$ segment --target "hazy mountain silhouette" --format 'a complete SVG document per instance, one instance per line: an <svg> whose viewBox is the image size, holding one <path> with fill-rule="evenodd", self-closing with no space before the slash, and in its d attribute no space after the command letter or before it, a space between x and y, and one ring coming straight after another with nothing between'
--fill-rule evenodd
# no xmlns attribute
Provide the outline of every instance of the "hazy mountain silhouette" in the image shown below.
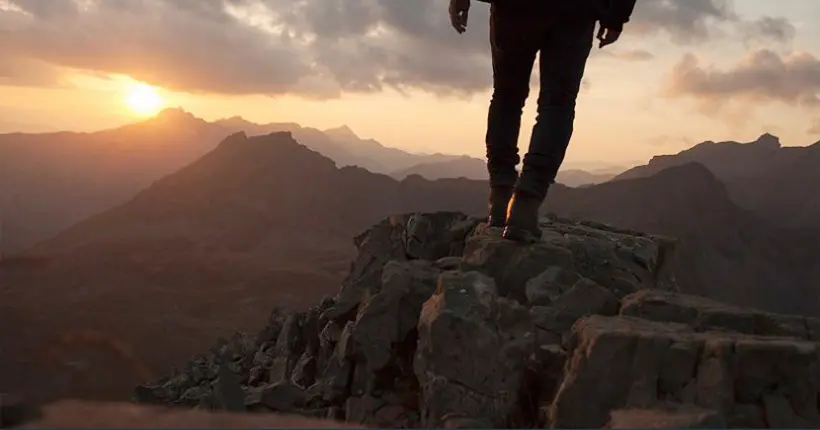
<svg viewBox="0 0 820 430"><path fill-rule="evenodd" d="M289 131L251 137L240 132L229 136L215 149L179 171L157 181L125 204L85 220L34 248L31 252L69 253L82 246L84 256L90 253L89 245L106 247L111 244L141 242L141 238L156 237L159 231L178 237L188 237L196 247L258 250L265 261L286 258L301 262L307 256L314 255L318 245L331 248L337 244L348 249L352 234L372 224L386 214L432 207L480 212L483 202L473 204L474 196L469 193L462 198L419 202L405 197L412 187L429 182L413 177L404 182L357 167L337 167L331 159L296 142ZM463 181L450 181L476 188L473 183ZM306 256L299 255L299 247L306 247Z"/></svg>
<svg viewBox="0 0 820 430"><path fill-rule="evenodd" d="M488 180L488 174L485 160L467 156L463 156L451 160L418 164L394 172L390 175L400 180L412 174L423 176L428 179L457 178L464 178L478 180ZM605 172L593 173L578 169L560 170L555 181L571 187L578 187L605 182L615 177L614 173Z"/></svg>
<svg viewBox="0 0 820 430"><path fill-rule="evenodd" d="M610 169L605 169L589 171L578 169L567 169L559 171L556 180L558 182L573 187L580 187L598 184L606 182L614 178L618 173L612 173Z"/></svg>
<svg viewBox="0 0 820 430"><path fill-rule="evenodd" d="M351 129L347 126L321 130L292 123L281 123L259 124L248 121L237 116L215 122L235 131L243 131L250 135L258 135L281 131L290 131L296 140L309 148L319 152L335 161L340 167L349 166L355 166L362 167L374 173L388 173L407 168L417 164L444 162L462 157L458 155L432 154L417 154L386 146L373 139L362 139Z"/></svg>
<svg viewBox="0 0 820 430"><path fill-rule="evenodd" d="M124 202L159 178L181 168L214 148L227 135L240 131L253 135L290 130L299 142L331 159L339 166L359 166L374 172L387 172L403 166L455 156L433 155L418 155L383 146L375 141L358 139L352 131L341 133L343 128L328 131L333 137L319 130L290 123L255 124L238 117L234 117L209 123L180 109L166 109L154 118L117 128L91 133L66 132L33 134L20 133L0 134L0 220L3 232L0 252L16 252L50 237L80 220Z"/></svg>
<svg viewBox="0 0 820 430"><path fill-rule="evenodd" d="M48 237L94 213L107 209L126 200L158 178L174 171L213 148L228 132L219 126L207 123L180 110L167 110L154 118L114 129L91 133L66 132L35 134L16 133L0 135L0 212L4 233L0 251L16 251Z"/></svg>
<svg viewBox="0 0 820 430"><path fill-rule="evenodd" d="M390 175L398 179L403 179L411 175L418 175L430 179L455 178L464 178L476 180L488 180L488 175L486 161L476 158L468 156L463 156L451 160L416 164L412 166L392 172Z"/></svg>
<svg viewBox="0 0 820 430"><path fill-rule="evenodd" d="M327 134L315 128L305 127L295 123L277 123L259 124L248 121L240 117L233 117L214 122L234 132L244 132L248 135L262 135L284 131L291 132L298 141L307 147L322 154L331 159L341 167L346 166L359 166L375 172L380 172L385 169L377 160L354 153Z"/></svg>
<svg viewBox="0 0 820 430"><path fill-rule="evenodd" d="M704 142L674 155L655 156L647 165L634 168L620 175L615 179L623 179L649 176L669 167L692 162L702 163L726 184L733 200L743 207L750 209L776 223L791 227L817 226L820 215L820 198L812 185L820 182L820 141L808 147L782 147L778 138L770 134L764 134L751 143L725 142Z"/></svg>

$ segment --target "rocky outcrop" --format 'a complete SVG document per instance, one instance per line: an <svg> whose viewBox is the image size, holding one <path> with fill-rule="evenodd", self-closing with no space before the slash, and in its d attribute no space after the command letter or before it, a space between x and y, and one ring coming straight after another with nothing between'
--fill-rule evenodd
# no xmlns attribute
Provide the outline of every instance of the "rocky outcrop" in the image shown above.
<svg viewBox="0 0 820 430"><path fill-rule="evenodd" d="M533 245L522 245L500 239L499 232L459 213L404 214L386 219L355 239L359 252L336 298L327 298L307 312L273 311L267 326L254 338L237 334L167 378L136 388L135 399L141 402L238 411L283 412L333 419L364 426L462 428L555 426L560 427L712 427L720 425L755 427L817 426L818 358L814 341L819 322L805 318L781 316L730 307L714 301L679 294L666 269L675 241L602 225L551 218L542 221L543 241Z"/></svg>

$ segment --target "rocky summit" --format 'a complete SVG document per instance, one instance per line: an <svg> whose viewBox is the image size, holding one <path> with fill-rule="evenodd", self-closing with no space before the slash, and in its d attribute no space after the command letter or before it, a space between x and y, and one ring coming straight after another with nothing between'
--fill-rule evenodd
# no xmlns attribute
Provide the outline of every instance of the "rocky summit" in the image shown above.
<svg viewBox="0 0 820 430"><path fill-rule="evenodd" d="M278 308L271 313L268 324L255 337L238 334L191 361L186 368L156 382L136 387L136 402L244 412L278 412L345 421L350 425L385 427L485 428L494 427L630 428L811 427L820 425L817 394L820 389L820 319L764 313L678 293L668 267L676 241L592 223L546 218L541 222L544 233L541 243L522 245L501 239L498 231L458 212L390 216L354 239L359 252L338 294L301 313Z"/></svg>

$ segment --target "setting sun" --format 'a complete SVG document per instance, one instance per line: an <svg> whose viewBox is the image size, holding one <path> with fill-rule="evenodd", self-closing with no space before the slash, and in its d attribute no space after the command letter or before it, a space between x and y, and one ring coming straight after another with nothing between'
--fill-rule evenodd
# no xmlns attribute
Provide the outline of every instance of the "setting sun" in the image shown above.
<svg viewBox="0 0 820 430"><path fill-rule="evenodd" d="M154 115L162 109L163 102L156 89L149 85L140 83L134 85L129 88L125 103L135 114L145 116Z"/></svg>

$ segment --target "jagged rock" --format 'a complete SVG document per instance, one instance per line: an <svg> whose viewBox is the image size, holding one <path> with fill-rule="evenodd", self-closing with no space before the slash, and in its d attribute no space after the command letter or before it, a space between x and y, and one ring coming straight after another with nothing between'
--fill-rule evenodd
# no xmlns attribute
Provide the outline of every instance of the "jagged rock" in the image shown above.
<svg viewBox="0 0 820 430"><path fill-rule="evenodd" d="M309 387L315 382L317 367L317 362L315 357L311 355L306 351L295 365L292 374L292 382L301 387Z"/></svg>
<svg viewBox="0 0 820 430"><path fill-rule="evenodd" d="M580 278L570 289L560 296L554 301L553 306L557 310L577 317L596 314L603 315L613 315L617 314L620 306L619 300L607 289L588 279Z"/></svg>
<svg viewBox="0 0 820 430"><path fill-rule="evenodd" d="M279 334L275 348L275 355L269 371L269 381L276 382L289 380L296 363L299 359L305 348L305 343L303 335L302 327L304 320L304 315L300 314L291 314L286 319Z"/></svg>
<svg viewBox="0 0 820 430"><path fill-rule="evenodd" d="M498 296L495 283L491 278L477 272L447 272L441 275L436 293L424 306L419 322L419 339L416 354L415 369L426 403L422 405L422 424L426 427L441 427L447 415L456 414L484 420L498 426L510 424L509 419L517 414L526 370L526 360L532 351L534 340L534 327L525 308Z"/></svg>
<svg viewBox="0 0 820 430"><path fill-rule="evenodd" d="M535 306L539 306L550 305L573 286L581 278L576 272L565 270L558 266L550 266L538 275L529 280L525 285L525 293L528 303Z"/></svg>
<svg viewBox="0 0 820 430"><path fill-rule="evenodd" d="M480 220L471 218L459 213L445 212L428 214L412 214L407 217L406 225L404 231L404 238L406 255L410 258L430 261L434 261L447 256L462 255L464 239L475 229Z"/></svg>
<svg viewBox="0 0 820 430"><path fill-rule="evenodd" d="M348 322L345 326L340 335L338 344L336 343L332 354L325 368L322 376L323 394L324 399L332 405L340 405L348 396L350 392L350 385L353 374L354 367L353 358L353 322Z"/></svg>
<svg viewBox="0 0 820 430"><path fill-rule="evenodd" d="M214 399L221 408L228 411L245 411L245 393L241 386L241 382L242 378L235 374L228 366L227 359L227 355L224 355L222 364L221 362L218 369L218 377L215 384L215 388ZM210 394L210 392L205 393Z"/></svg>
<svg viewBox="0 0 820 430"><path fill-rule="evenodd" d="M307 405L307 393L301 388L293 384L285 382L280 382L269 385L261 389L259 402L273 411L284 412L295 412Z"/></svg>
<svg viewBox="0 0 820 430"><path fill-rule="evenodd" d="M356 237L354 241L359 251L359 256L351 265L350 272L344 282L334 305L326 311L325 317L329 319L338 319L348 317L355 312L365 293L374 293L379 289L383 269L388 262L415 259L434 261L444 257L461 255L465 238L478 223L477 219L470 218L460 213L442 212L430 214L414 214L391 216L367 231Z"/></svg>
<svg viewBox="0 0 820 430"><path fill-rule="evenodd" d="M593 223L551 219L542 221L543 241L529 246L508 242L473 218L453 213L394 215L356 238L359 254L336 299L326 299L306 312L275 311L253 343L238 335L169 377L137 388L135 398L142 402L223 407L223 371L238 378L228 386L243 390L243 408L258 411L272 409L261 401L265 389L285 390L276 409L384 428L603 427L819 427L818 396L820 392L820 319L769 314L678 293L666 270L675 241Z"/></svg>
<svg viewBox="0 0 820 430"><path fill-rule="evenodd" d="M634 316L650 320L659 321L680 322L691 326L700 331L712 329L723 329L741 333L771 336L779 336L818 341L820 340L820 318L812 318L795 315L780 315L728 305L711 299L656 290L644 290L636 293L624 299L621 314Z"/></svg>
<svg viewBox="0 0 820 430"><path fill-rule="evenodd" d="M467 241L464 258L464 269L479 271L493 278L500 287L499 294L504 297L508 297L523 303L527 302L526 285L528 281L552 267L574 271L572 254L569 249L547 242L543 242L530 246L522 246L518 244L493 235L480 234L473 236Z"/></svg>
<svg viewBox="0 0 820 430"><path fill-rule="evenodd" d="M384 269L382 287L379 292L364 302L354 326L352 334L356 349L362 356L368 372L374 373L385 369L397 355L396 348L407 340L408 336L416 330L422 305L434 293L439 272L430 262L429 261L389 262Z"/></svg>
<svg viewBox="0 0 820 430"><path fill-rule="evenodd" d="M713 410L725 417L730 427L747 419L745 412L736 416L736 405L753 405L762 409L768 404L773 413L767 415L770 427L799 422L803 427L820 425L817 404L818 381L816 370L820 365L820 356L817 343L787 338L756 336L726 331L698 332L686 325L648 321L631 317L613 317L591 316L580 320L574 327L574 341L571 356L563 382L552 405L551 424L556 427L600 427L607 423L609 413L615 410L635 408L651 409L666 402L690 404Z"/></svg>
<svg viewBox="0 0 820 430"><path fill-rule="evenodd" d="M542 306L535 306L530 309L530 315L536 329L536 336L539 344L562 344L565 338L569 333L578 317L575 315L561 311L552 307Z"/></svg>
<svg viewBox="0 0 820 430"><path fill-rule="evenodd" d="M289 316L293 314L293 312L285 309L281 309L277 308L272 311L268 318L268 321L266 325L258 334L256 340L257 343L261 343L270 342L275 343L282 328L282 327Z"/></svg>

